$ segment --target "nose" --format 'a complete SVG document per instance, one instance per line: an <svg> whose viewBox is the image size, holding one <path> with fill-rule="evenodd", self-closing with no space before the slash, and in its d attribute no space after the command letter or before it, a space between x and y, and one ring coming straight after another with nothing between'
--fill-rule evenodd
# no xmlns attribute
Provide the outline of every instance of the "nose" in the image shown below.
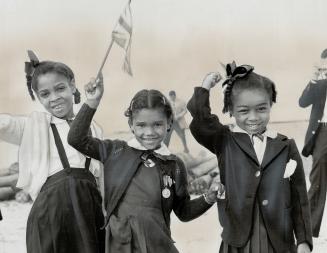
<svg viewBox="0 0 327 253"><path fill-rule="evenodd" d="M52 92L49 97L50 102L56 101L59 97L58 96L55 92Z"/></svg>
<svg viewBox="0 0 327 253"><path fill-rule="evenodd" d="M258 119L258 113L257 115L256 111L252 110L249 112L248 120L251 121L257 121Z"/></svg>
<svg viewBox="0 0 327 253"><path fill-rule="evenodd" d="M154 130L153 127L149 126L144 129L144 134L148 136L150 136L154 134Z"/></svg>

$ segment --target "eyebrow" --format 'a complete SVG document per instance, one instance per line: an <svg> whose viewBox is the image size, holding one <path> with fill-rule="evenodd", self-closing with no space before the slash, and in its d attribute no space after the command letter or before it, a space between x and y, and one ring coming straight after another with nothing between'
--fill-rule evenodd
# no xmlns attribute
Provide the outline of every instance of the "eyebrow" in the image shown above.
<svg viewBox="0 0 327 253"><path fill-rule="evenodd" d="M239 105L235 107L239 108L243 108L241 107L247 108L251 106L245 105ZM256 107L266 105L269 103L265 102L263 103L261 103L254 106Z"/></svg>

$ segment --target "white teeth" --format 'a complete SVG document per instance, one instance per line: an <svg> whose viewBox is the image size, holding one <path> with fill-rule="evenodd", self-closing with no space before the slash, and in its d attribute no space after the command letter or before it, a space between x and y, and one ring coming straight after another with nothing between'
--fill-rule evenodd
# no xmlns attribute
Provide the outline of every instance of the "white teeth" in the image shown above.
<svg viewBox="0 0 327 253"><path fill-rule="evenodd" d="M55 109L61 109L63 107L60 105L58 105L53 108Z"/></svg>

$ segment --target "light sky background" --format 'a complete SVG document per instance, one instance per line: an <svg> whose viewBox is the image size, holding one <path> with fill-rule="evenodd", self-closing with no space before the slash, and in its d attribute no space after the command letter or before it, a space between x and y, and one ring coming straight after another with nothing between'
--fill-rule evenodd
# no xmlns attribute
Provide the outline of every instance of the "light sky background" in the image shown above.
<svg viewBox="0 0 327 253"><path fill-rule="evenodd" d="M135 92L143 88L157 88L167 94L169 90L174 89L179 97L188 100L193 92L193 87L199 85L207 72L221 70L219 62L227 63L234 60L239 64L249 64L254 66L256 72L272 79L277 84L278 100L272 111L272 120L308 119L309 111L299 108L297 101L302 91L312 76L314 66L320 63L320 52L327 47L326 22L327 0L277 0L273 1L261 0L178 0L134 0L131 5L133 14L134 29L131 59L134 77L130 77L121 70L123 52L118 46L114 46L103 72L105 80L105 94L95 119L101 124L107 133L128 129L127 121L123 114ZM40 0L0 0L0 111L16 114L27 114L31 111L40 108L37 102L31 102L27 91L24 70L24 61L28 60L26 49L33 49L41 60L54 60L64 62L74 70L77 84L83 94L83 86L91 76L95 76L110 40L110 34L126 2L122 0L58 0L54 1ZM215 113L221 115L222 104L221 86L212 93L212 106Z"/></svg>

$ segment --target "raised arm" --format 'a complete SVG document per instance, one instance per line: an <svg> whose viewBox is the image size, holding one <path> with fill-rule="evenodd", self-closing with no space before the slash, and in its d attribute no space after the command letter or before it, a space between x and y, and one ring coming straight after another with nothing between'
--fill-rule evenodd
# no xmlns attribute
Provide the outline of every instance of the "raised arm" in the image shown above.
<svg viewBox="0 0 327 253"><path fill-rule="evenodd" d="M98 82L93 81L86 85L85 88L87 99L86 103L82 107L71 125L70 130L68 136L68 143L77 150L89 157L93 158L102 162L105 162L113 147L113 142L110 140L102 140L93 137L88 134L93 117L100 102L101 98L103 94L103 82L102 75Z"/></svg>
<svg viewBox="0 0 327 253"><path fill-rule="evenodd" d="M317 97L316 95L316 91L318 86L318 82L321 82L319 81L311 80L303 91L301 96L299 99L299 106L303 108L307 107L314 103Z"/></svg>
<svg viewBox="0 0 327 253"><path fill-rule="evenodd" d="M190 127L191 132L195 139L202 145L211 151L211 152L216 153L219 147L219 143L217 140L222 137L228 131L227 127L221 124L217 116L211 113L209 98L209 92L212 87L221 79L219 74L211 73L206 76L203 82L202 87L195 87L193 96L188 103L187 107L193 118Z"/></svg>

